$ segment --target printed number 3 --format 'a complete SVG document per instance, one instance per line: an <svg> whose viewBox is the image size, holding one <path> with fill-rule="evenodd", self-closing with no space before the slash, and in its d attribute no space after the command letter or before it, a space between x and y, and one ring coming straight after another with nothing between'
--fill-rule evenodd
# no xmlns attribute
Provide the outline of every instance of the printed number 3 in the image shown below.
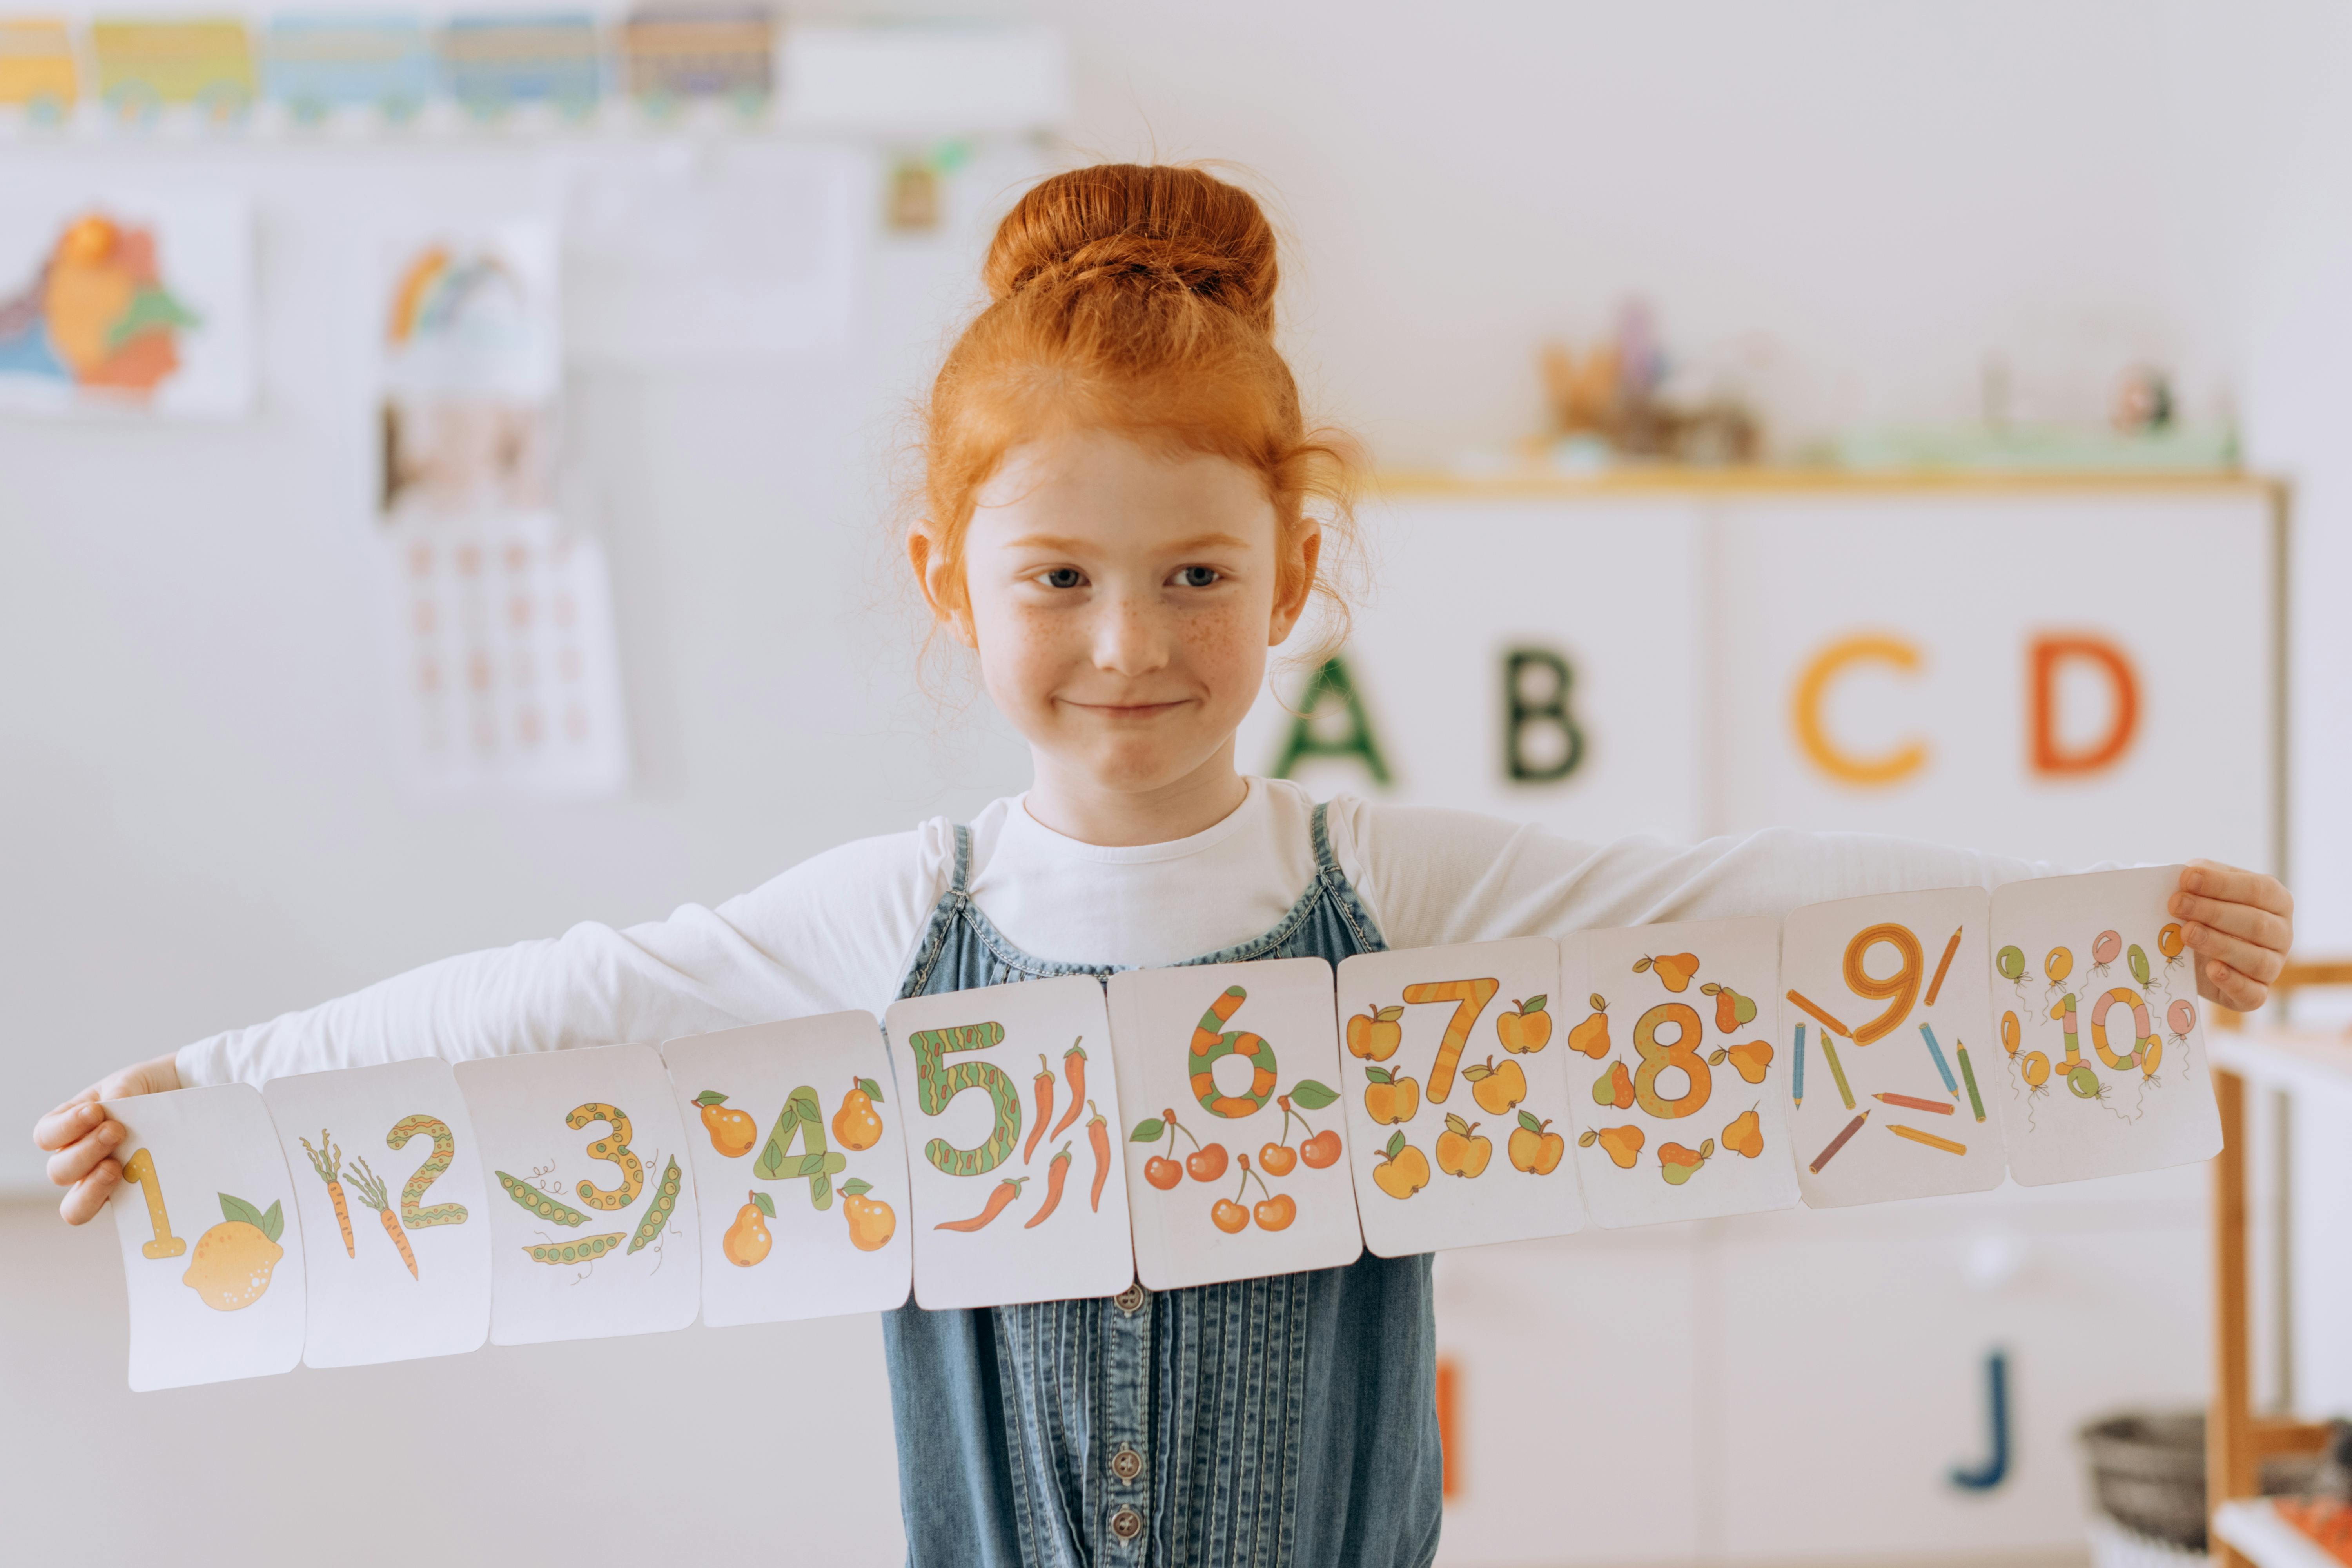
<svg viewBox="0 0 2352 1568"><path fill-rule="evenodd" d="M584 1180L575 1183L574 1193L583 1205L611 1213L626 1207L639 1196L645 1181L642 1161L628 1146L633 1128L627 1114L611 1104L592 1101L576 1108L566 1116L566 1124L576 1131L600 1120L611 1125L610 1135L589 1143L586 1152L592 1159L615 1163L623 1173L623 1184L618 1190L604 1190Z"/></svg>

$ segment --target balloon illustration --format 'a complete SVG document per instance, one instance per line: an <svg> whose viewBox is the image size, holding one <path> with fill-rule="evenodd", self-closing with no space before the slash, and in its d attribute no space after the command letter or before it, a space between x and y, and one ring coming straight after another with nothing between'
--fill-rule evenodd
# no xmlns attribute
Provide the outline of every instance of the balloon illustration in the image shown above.
<svg viewBox="0 0 2352 1568"><path fill-rule="evenodd" d="M2179 960L2184 946L2184 941L2181 928L2179 922L2169 922L2160 929L2158 939L2158 951L2169 963Z"/></svg>
<svg viewBox="0 0 2352 1568"><path fill-rule="evenodd" d="M2015 1011L2005 1011L2000 1025L2000 1037L2008 1055L2013 1058L2018 1054L2021 1033L2020 1021Z"/></svg>
<svg viewBox="0 0 2352 1568"><path fill-rule="evenodd" d="M2001 947L1996 957L1997 969L2002 977L2012 982L2021 980L2024 972L2024 957L2021 949L2013 945Z"/></svg>
<svg viewBox="0 0 2352 1568"><path fill-rule="evenodd" d="M2146 953L2140 946L2135 943L2130 946L2126 954L2127 964L2137 984L2146 987L2151 984L2151 973Z"/></svg>
<svg viewBox="0 0 2352 1568"><path fill-rule="evenodd" d="M2040 1090L2046 1085L2051 1070L2051 1064L2045 1053L2035 1051L2025 1055L2021 1059L2021 1069L2027 1083L2032 1089Z"/></svg>
<svg viewBox="0 0 2352 1568"><path fill-rule="evenodd" d="M2079 1063L2067 1073L2067 1085L2075 1097L2086 1099L2096 1098L2100 1091L2100 1084L2095 1071L2086 1063Z"/></svg>
<svg viewBox="0 0 2352 1568"><path fill-rule="evenodd" d="M2094 962L2093 975L2104 975L2120 952L2122 944L2119 932L2110 930L2100 933L2095 941L2092 952Z"/></svg>
<svg viewBox="0 0 2352 1568"><path fill-rule="evenodd" d="M2197 1012L2192 1003L2184 997L2173 1001L2168 1012L2167 1017L2175 1043L2181 1041L2197 1023Z"/></svg>
<svg viewBox="0 0 2352 1568"><path fill-rule="evenodd" d="M2062 945L2052 949L2045 958L2044 968L2049 980L2054 985L2064 981L2072 971L2073 956L2069 949Z"/></svg>

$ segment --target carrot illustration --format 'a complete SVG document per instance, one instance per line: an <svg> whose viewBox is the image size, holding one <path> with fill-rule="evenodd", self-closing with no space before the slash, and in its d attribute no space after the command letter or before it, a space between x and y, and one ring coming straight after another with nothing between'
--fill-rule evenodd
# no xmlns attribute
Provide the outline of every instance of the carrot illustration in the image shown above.
<svg viewBox="0 0 2352 1568"><path fill-rule="evenodd" d="M1040 1053L1041 1070L1034 1080L1036 1109L1034 1122L1023 1153L1024 1165L1030 1161L1035 1149L1046 1135L1047 1126L1051 1119L1055 1091L1055 1078L1044 1054Z"/></svg>
<svg viewBox="0 0 2352 1568"><path fill-rule="evenodd" d="M1058 1137L1076 1120L1082 1104L1087 1103L1085 1093L1085 1066L1087 1055L1083 1051L1081 1036L1065 1054L1064 1079L1069 1095L1067 1108L1052 1131L1052 1136Z"/></svg>
<svg viewBox="0 0 2352 1568"><path fill-rule="evenodd" d="M994 1219L1019 1195L1020 1188L1028 1177L1008 1178L1001 1181L992 1192L981 1213L970 1219L937 1224L934 1229L970 1233L980 1230Z"/></svg>
<svg viewBox="0 0 2352 1568"><path fill-rule="evenodd" d="M331 1142L326 1130L322 1128L321 1142L325 1151L312 1148L306 1139L299 1139L320 1178L326 1184L349 1258L355 1258L355 1246L344 1191L339 1178L341 1161L340 1150Z"/></svg>
<svg viewBox="0 0 2352 1568"><path fill-rule="evenodd" d="M354 1183L362 1202L378 1212L383 1226L394 1243L414 1280L418 1278L416 1262L399 1220L393 1212L384 1184L368 1166L363 1156L356 1159Z"/></svg>
<svg viewBox="0 0 2352 1568"><path fill-rule="evenodd" d="M1041 1224L1054 1213L1061 1198L1073 1162L1069 1145L1066 1143L1053 1157L1049 1164L1045 1196L1040 1208L1023 1228L1033 1228Z"/></svg>
<svg viewBox="0 0 2352 1568"><path fill-rule="evenodd" d="M1091 1208L1099 1213L1100 1202L1110 1167L1110 1152L1107 1121L1089 1100L1086 1104L1092 1116L1087 1127L1095 1158L1095 1169L1091 1194Z"/></svg>

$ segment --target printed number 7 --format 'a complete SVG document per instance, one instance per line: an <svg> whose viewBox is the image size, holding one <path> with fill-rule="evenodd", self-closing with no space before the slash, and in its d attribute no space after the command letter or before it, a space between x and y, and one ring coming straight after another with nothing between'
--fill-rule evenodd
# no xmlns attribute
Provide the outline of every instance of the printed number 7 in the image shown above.
<svg viewBox="0 0 2352 1568"><path fill-rule="evenodd" d="M1450 1093L1458 1060L1480 1016L1497 993L1500 982L1494 977L1409 984L1402 991L1402 1001L1413 1005L1451 1002L1457 1005L1441 1039L1426 1086L1426 1099L1433 1104L1443 1104Z"/></svg>
<svg viewBox="0 0 2352 1568"><path fill-rule="evenodd" d="M972 1026L913 1032L908 1041L917 1067L918 1106L924 1115L940 1116L955 1098L971 1089L985 1089L991 1100L995 1117L990 1136L976 1149L959 1150L936 1136L926 1143L923 1155L933 1166L950 1176L975 1176L994 1169L1010 1156L1021 1131L1023 1117L1017 1088L1004 1071L987 1062L963 1062L949 1068L943 1058L950 1053L989 1049L1003 1041L1003 1026L993 1021Z"/></svg>

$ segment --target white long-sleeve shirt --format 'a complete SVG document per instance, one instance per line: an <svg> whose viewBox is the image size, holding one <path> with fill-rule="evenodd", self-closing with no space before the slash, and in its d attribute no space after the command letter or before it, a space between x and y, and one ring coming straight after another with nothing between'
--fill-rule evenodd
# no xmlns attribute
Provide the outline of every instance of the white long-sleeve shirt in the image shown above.
<svg viewBox="0 0 2352 1568"><path fill-rule="evenodd" d="M810 859L713 910L697 905L625 930L583 922L561 936L443 960L321 1005L184 1046L176 1058L184 1084L247 1081L434 1054L452 1059L672 1037L856 1007L880 1015L895 995L953 868L953 826L938 818L910 831L853 842ZM1779 915L1805 903L1879 892L1999 884L2057 868L1883 837L1771 830L1683 847L1644 837L1595 846L1478 814L1338 798L1328 813L1333 851L1391 948L1402 949L1675 920ZM972 900L1013 943L1043 959L1129 966L1170 964L1244 942L1276 926L1314 877L1309 795L1287 782L1250 779L1244 804L1213 827L1181 841L1144 847L1089 846L1051 831L1028 815L1019 796L994 802L973 821Z"/></svg>

